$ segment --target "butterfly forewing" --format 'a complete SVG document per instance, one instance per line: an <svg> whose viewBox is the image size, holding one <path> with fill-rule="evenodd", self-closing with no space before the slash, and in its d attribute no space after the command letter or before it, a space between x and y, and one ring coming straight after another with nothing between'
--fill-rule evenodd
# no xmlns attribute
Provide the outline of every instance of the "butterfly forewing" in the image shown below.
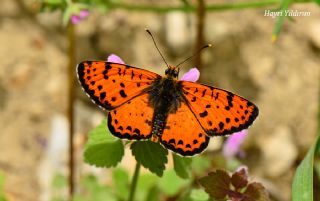
<svg viewBox="0 0 320 201"><path fill-rule="evenodd" d="M227 91L209 86L204 85L191 82L182 81L184 95L187 101L189 107L194 114L201 125L209 136L214 136L225 135L240 131L250 126L258 115L258 108L254 104L247 100L239 96Z"/></svg>
<svg viewBox="0 0 320 201"><path fill-rule="evenodd" d="M150 86L152 82L155 78L160 77L156 73L122 64L120 64L102 61L84 61L78 65L77 70L79 80L86 93L88 94L95 103L108 110L111 110L119 106L137 96L143 93L143 90Z"/></svg>

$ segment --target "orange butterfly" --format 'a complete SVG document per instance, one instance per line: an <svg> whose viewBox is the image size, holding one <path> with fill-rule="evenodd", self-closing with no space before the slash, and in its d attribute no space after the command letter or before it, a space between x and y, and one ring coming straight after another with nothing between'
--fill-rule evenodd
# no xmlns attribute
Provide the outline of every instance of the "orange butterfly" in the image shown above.
<svg viewBox="0 0 320 201"><path fill-rule="evenodd" d="M77 68L78 77L81 84L85 91L95 103L109 111L108 118L108 128L113 135L122 139L137 140L157 139L164 147L184 156L191 156L200 153L206 149L210 139L209 137L227 135L249 127L258 115L258 108L251 102L243 98L228 91L205 85L187 81L178 80L179 68L168 65L164 76L142 69L123 64L101 61L84 61L79 64Z"/></svg>
<svg viewBox="0 0 320 201"><path fill-rule="evenodd" d="M205 85L192 82L177 80L179 69L170 65L165 72L165 76L161 76L155 73L145 70L127 65L101 61L84 61L78 65L78 75L80 82L84 89L94 102L103 108L111 111L108 116L108 127L112 134L122 139L137 140L150 139L153 135L159 138L160 143L167 148L184 156L190 156L202 152L207 146L209 141L209 137L225 135L233 133L249 127L258 115L258 109L254 104L247 100L228 91Z"/></svg>

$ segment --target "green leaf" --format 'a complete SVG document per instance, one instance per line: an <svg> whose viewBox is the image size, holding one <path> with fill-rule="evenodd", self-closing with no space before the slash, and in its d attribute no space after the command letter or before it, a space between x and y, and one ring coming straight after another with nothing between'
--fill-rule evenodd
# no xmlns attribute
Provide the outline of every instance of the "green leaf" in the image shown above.
<svg viewBox="0 0 320 201"><path fill-rule="evenodd" d="M3 191L5 178L4 174L1 172L0 173L0 192L2 192Z"/></svg>
<svg viewBox="0 0 320 201"><path fill-rule="evenodd" d="M66 187L68 184L66 176L65 176L61 174L58 174L54 175L54 177L52 181L52 187L55 188L60 189Z"/></svg>
<svg viewBox="0 0 320 201"><path fill-rule="evenodd" d="M289 9L288 8L290 4L293 1L291 0L283 0L280 8L279 12L282 12L282 15L277 18L275 26L273 32L272 36L272 40L274 43L277 39L279 35L284 21L286 17L285 15L285 11Z"/></svg>
<svg viewBox="0 0 320 201"><path fill-rule="evenodd" d="M203 172L209 169L211 164L210 163L210 159L207 157L203 155L199 155L199 156L193 158L192 161L191 167L192 167L191 169L197 174L203 174Z"/></svg>
<svg viewBox="0 0 320 201"><path fill-rule="evenodd" d="M64 3L63 0L43 0L43 3L48 4L59 5Z"/></svg>
<svg viewBox="0 0 320 201"><path fill-rule="evenodd" d="M199 178L199 183L204 187L206 192L210 195L211 198L216 199L224 199L227 195L229 191L230 186L231 178L228 173L222 170L217 170L214 172L210 172L209 175L200 179Z"/></svg>
<svg viewBox="0 0 320 201"><path fill-rule="evenodd" d="M132 153L135 157L136 161L141 163L144 167L150 170L151 172L156 174L161 177L163 174L164 169L165 171L165 164L167 163L167 159L168 151L165 149L158 143L150 141L135 141L131 146Z"/></svg>
<svg viewBox="0 0 320 201"><path fill-rule="evenodd" d="M314 167L315 171L317 174L319 181L320 179L320 160L316 160L315 162L314 160Z"/></svg>
<svg viewBox="0 0 320 201"><path fill-rule="evenodd" d="M145 201L159 201L160 199L160 193L159 189L155 186L153 186L148 192L147 196L146 197Z"/></svg>
<svg viewBox="0 0 320 201"><path fill-rule="evenodd" d="M319 5L320 5L320 0L313 0Z"/></svg>
<svg viewBox="0 0 320 201"><path fill-rule="evenodd" d="M182 178L185 179L190 178L191 172L191 168L192 158L188 157L182 157L176 154L172 153L173 160L174 164L174 169L177 175Z"/></svg>
<svg viewBox="0 0 320 201"><path fill-rule="evenodd" d="M204 190L200 189L192 189L191 193L190 194L190 198L194 201L207 201L209 198L209 196Z"/></svg>
<svg viewBox="0 0 320 201"><path fill-rule="evenodd" d="M129 195L129 176L127 171L121 168L115 168L113 171L113 181L115 185L116 191L117 196L122 200L127 200Z"/></svg>
<svg viewBox="0 0 320 201"><path fill-rule="evenodd" d="M72 9L69 7L68 7L64 10L63 14L62 21L63 26L67 26L69 22L72 15Z"/></svg>
<svg viewBox="0 0 320 201"><path fill-rule="evenodd" d="M318 138L316 142L309 150L307 154L301 163L298 167L295 174L292 186L292 200L295 201L313 201L313 174L314 156L315 152L320 146L320 138L318 135Z"/></svg>
<svg viewBox="0 0 320 201"><path fill-rule="evenodd" d="M190 180L181 179L180 177L178 177L174 170L171 169L166 171L165 172L163 176L158 183L158 185L162 192L169 196L173 196L177 194L182 188L187 186L192 181Z"/></svg>
<svg viewBox="0 0 320 201"><path fill-rule="evenodd" d="M1 171L0 174L0 201L7 201L7 199L4 194L4 185L5 177L3 173Z"/></svg>
<svg viewBox="0 0 320 201"><path fill-rule="evenodd" d="M122 141L119 139L114 137L107 129L106 122L104 121L89 133L89 139L85 147L84 154L84 159L86 163L99 167L112 167L117 165L121 160L124 154L124 147Z"/></svg>
<svg viewBox="0 0 320 201"><path fill-rule="evenodd" d="M148 196L148 194L153 187L157 185L155 184L159 181L159 177L158 177L154 174L152 174L148 172L140 175L138 180L136 192L136 200L146 200L146 199Z"/></svg>
<svg viewBox="0 0 320 201"><path fill-rule="evenodd" d="M73 200L76 201L105 201L107 197L108 199L108 201L117 201L117 200L112 190L109 186L107 186L100 184L97 178L93 175L86 175L85 177L81 178L81 182L80 183L82 188L84 189L83 192L85 192L84 195L76 195Z"/></svg>

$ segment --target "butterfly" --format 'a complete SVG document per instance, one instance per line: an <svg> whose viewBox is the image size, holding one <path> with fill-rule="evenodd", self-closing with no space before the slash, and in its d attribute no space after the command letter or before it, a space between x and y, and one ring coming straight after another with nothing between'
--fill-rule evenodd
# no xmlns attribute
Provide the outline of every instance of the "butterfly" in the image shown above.
<svg viewBox="0 0 320 201"><path fill-rule="evenodd" d="M168 65L164 77L153 72L139 68L117 63L102 61L83 61L77 67L77 73L80 83L84 90L95 103L108 111L108 127L111 133L118 138L130 140L155 140L159 142L166 148L183 156L192 156L200 153L204 151L208 145L211 136L223 136L231 134L247 128L251 125L258 115L258 108L251 102L235 94L225 90L203 84L187 81L178 80L179 71L179 67Z"/></svg>

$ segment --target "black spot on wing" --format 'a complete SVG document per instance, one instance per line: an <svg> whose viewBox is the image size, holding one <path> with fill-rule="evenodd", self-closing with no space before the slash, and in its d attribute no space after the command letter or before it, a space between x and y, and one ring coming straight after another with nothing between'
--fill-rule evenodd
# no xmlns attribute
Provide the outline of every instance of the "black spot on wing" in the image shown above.
<svg viewBox="0 0 320 201"><path fill-rule="evenodd" d="M206 93L207 89L204 89L202 93L202 97L204 97Z"/></svg>
<svg viewBox="0 0 320 201"><path fill-rule="evenodd" d="M206 130L206 132L208 135L209 136L215 136L228 135L233 133L238 132L244 129L247 129L253 122L256 118L258 116L259 112L258 108L254 105L252 103L252 111L248 112L248 118L247 118L244 116L239 117L241 118L236 117L235 116L234 121L240 125L236 126L231 126L231 128L229 129L220 130L220 131L213 129ZM219 122L219 127L224 127L224 125L222 126L223 122ZM243 121L245 122L240 122L240 119ZM226 118L226 122L228 121ZM230 120L231 122L231 119Z"/></svg>
<svg viewBox="0 0 320 201"><path fill-rule="evenodd" d="M141 134L139 129L136 128L136 130L135 128L133 132L139 135Z"/></svg>
<svg viewBox="0 0 320 201"><path fill-rule="evenodd" d="M102 92L101 94L100 92L100 99L103 100L106 96L106 92Z"/></svg>
<svg viewBox="0 0 320 201"><path fill-rule="evenodd" d="M226 118L226 123L230 123L230 118Z"/></svg>
<svg viewBox="0 0 320 201"><path fill-rule="evenodd" d="M120 90L119 94L120 94L121 97L126 98L127 96L127 95L124 90Z"/></svg>
<svg viewBox="0 0 320 201"><path fill-rule="evenodd" d="M209 113L205 110L204 112L200 113L199 114L200 117L203 118L207 116L208 114Z"/></svg>
<svg viewBox="0 0 320 201"><path fill-rule="evenodd" d="M222 130L224 127L224 123L222 122L220 122L219 125L220 130Z"/></svg>
<svg viewBox="0 0 320 201"><path fill-rule="evenodd" d="M171 144L175 144L175 139L170 139L168 143Z"/></svg>

